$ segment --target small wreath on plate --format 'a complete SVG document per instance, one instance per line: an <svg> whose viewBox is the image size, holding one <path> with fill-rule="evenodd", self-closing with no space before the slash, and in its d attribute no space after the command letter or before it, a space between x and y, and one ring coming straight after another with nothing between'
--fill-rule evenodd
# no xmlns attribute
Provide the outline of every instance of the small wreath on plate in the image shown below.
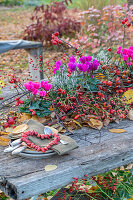
<svg viewBox="0 0 133 200"><path fill-rule="evenodd" d="M38 151L42 151L44 154L47 150L51 149L51 148L53 145L57 145L60 140L60 139L59 135L55 133L45 134L39 134L38 132L32 131L27 131L29 132L25 132L22 134L21 141L26 143L28 147L33 148ZM40 146L35 144L36 143L31 142L28 138L30 136L37 136L35 137L39 138L43 140L44 139L48 139L53 138L53 142L52 140L47 146L43 147Z"/></svg>

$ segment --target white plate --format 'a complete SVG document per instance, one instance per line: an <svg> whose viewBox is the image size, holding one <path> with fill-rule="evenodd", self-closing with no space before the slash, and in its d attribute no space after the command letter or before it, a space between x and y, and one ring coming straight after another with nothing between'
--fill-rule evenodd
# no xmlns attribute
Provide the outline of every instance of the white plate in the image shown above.
<svg viewBox="0 0 133 200"><path fill-rule="evenodd" d="M21 152L19 155L23 157L36 159L45 158L58 154L56 152L50 153L37 154L33 154Z"/></svg>
<svg viewBox="0 0 133 200"><path fill-rule="evenodd" d="M44 154L42 151L38 151L30 150L24 150L23 153L30 154ZM55 152L53 150L49 150L45 152L45 154L50 153L51 153Z"/></svg>
<svg viewBox="0 0 133 200"><path fill-rule="evenodd" d="M29 150L26 149L22 152L29 154L44 154L44 153L40 151L38 152L39 151ZM55 151L51 150L48 150L48 152L47 150L45 154L49 153L53 153ZM9 146L11 146L11 142L10 141Z"/></svg>

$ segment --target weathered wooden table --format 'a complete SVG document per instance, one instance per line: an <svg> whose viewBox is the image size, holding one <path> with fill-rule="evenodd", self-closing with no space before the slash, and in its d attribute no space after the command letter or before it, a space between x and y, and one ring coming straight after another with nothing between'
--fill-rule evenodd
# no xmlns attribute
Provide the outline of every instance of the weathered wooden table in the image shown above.
<svg viewBox="0 0 133 200"><path fill-rule="evenodd" d="M28 53L29 57L29 70L32 76L33 81L39 81L44 78L43 74L43 70L41 65L41 72L38 61L40 58L43 66L43 56L42 58L43 52L43 47L41 42L37 42L22 40L8 40L6 41L0 41L0 54L7 52L11 50L21 49L25 49ZM34 69L36 65L36 70L34 70Z"/></svg>
<svg viewBox="0 0 133 200"><path fill-rule="evenodd" d="M133 121L125 120L120 122L120 124L113 123L106 127L101 130L101 138L99 131L89 128L83 128L79 130L75 131L75 134L71 136L76 140L80 147L72 151L68 155L60 156L56 155L52 157L45 159L40 159L36 160L24 158L17 156L13 156L9 153L3 153L4 147L0 147L0 189L5 193L12 197L12 198L20 200L39 194L58 188L62 187L72 182L72 177L83 177L86 173L90 176L98 174L126 164L133 163ZM107 128L124 128L127 132L119 134L109 132ZM44 171L44 167L49 164L55 164L59 167L56 170L48 172Z"/></svg>

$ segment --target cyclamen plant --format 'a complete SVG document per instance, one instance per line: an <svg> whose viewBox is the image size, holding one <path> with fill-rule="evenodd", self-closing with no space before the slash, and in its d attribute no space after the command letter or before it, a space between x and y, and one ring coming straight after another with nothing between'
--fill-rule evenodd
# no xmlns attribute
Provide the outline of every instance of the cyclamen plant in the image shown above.
<svg viewBox="0 0 133 200"><path fill-rule="evenodd" d="M20 111L26 113L33 115L36 115L40 117L48 116L51 112L49 108L50 108L51 104L51 102L46 99L46 95L47 96L50 89L52 89L52 84L50 84L46 81L36 82L29 81L29 82L24 84L24 87L29 91L31 95L28 99L24 101L23 107L20 108Z"/></svg>
<svg viewBox="0 0 133 200"><path fill-rule="evenodd" d="M79 58L78 63L76 61L76 57L75 59L74 54L70 59L69 57L68 69L70 70L69 72L71 73L75 71L75 70L79 70L81 72L88 72L97 70L98 66L99 66L99 64L98 60L93 59L93 61L91 56ZM57 61L54 69L53 72L55 75L55 72L59 70L62 65L62 62L61 61Z"/></svg>

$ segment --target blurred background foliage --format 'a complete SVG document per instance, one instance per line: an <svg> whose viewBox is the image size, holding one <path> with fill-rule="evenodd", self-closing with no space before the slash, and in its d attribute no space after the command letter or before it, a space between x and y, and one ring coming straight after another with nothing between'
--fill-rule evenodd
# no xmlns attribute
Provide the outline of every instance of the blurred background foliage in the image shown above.
<svg viewBox="0 0 133 200"><path fill-rule="evenodd" d="M69 4L68 8L78 8L84 10L88 9L89 7L93 6L98 9L102 9L104 7L108 5L113 5L122 4L127 2L127 0L72 0L73 4ZM53 0L0 0L0 5L9 6L17 6L21 5L26 6L37 6L43 4L50 4ZM55 0L56 1L62 1L60 0Z"/></svg>

